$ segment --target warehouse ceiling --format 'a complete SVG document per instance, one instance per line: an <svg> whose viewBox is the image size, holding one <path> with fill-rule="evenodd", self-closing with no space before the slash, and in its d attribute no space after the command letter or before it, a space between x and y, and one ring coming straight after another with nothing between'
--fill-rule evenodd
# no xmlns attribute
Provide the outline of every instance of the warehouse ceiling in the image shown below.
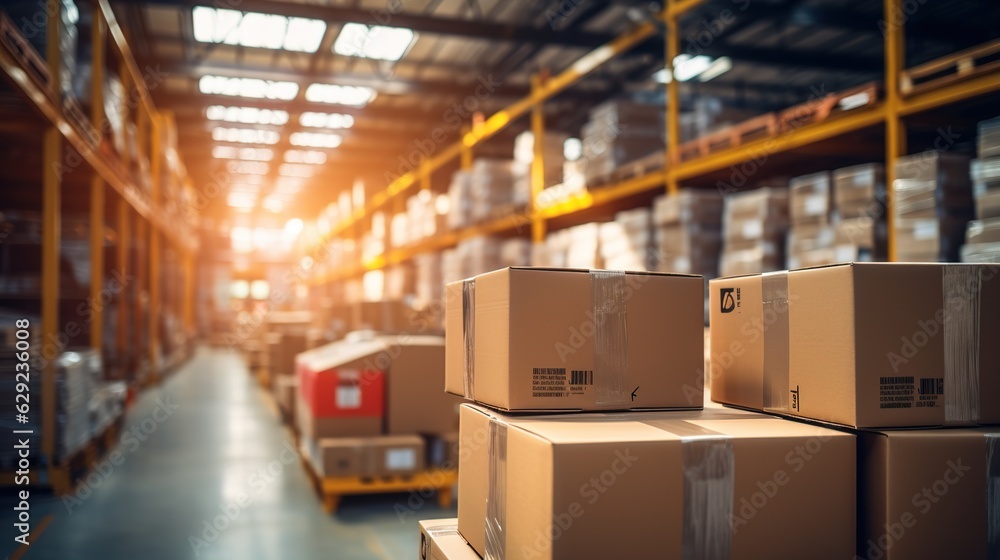
<svg viewBox="0 0 1000 560"><path fill-rule="evenodd" d="M196 187L211 195L208 216L266 213L310 218L359 176L379 191L393 175L410 170L421 155L454 141L479 112L487 116L529 93L532 72L557 73L659 9L648 2L601 2L590 0L341 0L301 2L262 0L219 1L167 0L117 0L113 4L141 65L159 69L151 90L158 107L175 112L180 150ZM829 92L879 79L883 69L882 0L851 1L713 0L687 14L682 26L681 51L714 69L683 84L685 106L697 96L716 95L735 105L765 111L799 102L818 92ZM576 135L591 106L624 92L662 100L663 36L652 39L608 64L546 106L548 126ZM970 2L929 3L907 19L908 64L916 64L992 37L1000 18L998 9L984 11ZM511 137L528 126L525 121L476 153L509 158ZM447 188L447 171L434 176L434 188Z"/></svg>

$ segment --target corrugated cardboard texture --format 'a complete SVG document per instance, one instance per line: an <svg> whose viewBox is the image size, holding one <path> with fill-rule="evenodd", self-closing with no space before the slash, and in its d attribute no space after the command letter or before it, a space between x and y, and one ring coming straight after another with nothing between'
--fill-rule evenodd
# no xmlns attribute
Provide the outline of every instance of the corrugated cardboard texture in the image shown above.
<svg viewBox="0 0 1000 560"><path fill-rule="evenodd" d="M943 267L968 265L856 263L789 271L789 407L785 414L863 428L940 426L962 422L945 418L945 338L942 319L966 294L943 294ZM714 279L711 284L712 397L715 401L762 410L765 374L764 341L775 318L765 316L760 295L761 276ZM1000 269L982 266L979 314L979 424L1000 423L1000 324Z"/></svg>
<svg viewBox="0 0 1000 560"><path fill-rule="evenodd" d="M1000 434L1000 429L967 429L867 432L860 435L859 478L859 531L857 556L867 560L895 560L915 558L991 558L987 551L986 483L987 433Z"/></svg>
<svg viewBox="0 0 1000 560"><path fill-rule="evenodd" d="M475 277L475 401L506 410L608 410L658 408L695 408L701 406L703 298L703 281L700 277L645 273L625 273L625 322L627 357L621 400L614 404L598 404L594 378L602 373L595 370L595 322L591 276L586 270L565 270L509 268ZM446 387L449 392L464 395L464 352L461 310L460 284L450 284L448 290L446 349Z"/></svg>
<svg viewBox="0 0 1000 560"><path fill-rule="evenodd" d="M379 476L408 475L421 471L424 467L425 452L423 439L418 436L381 436L368 438L335 438L319 439L316 446L319 456L316 462L321 474L334 477L351 476Z"/></svg>
<svg viewBox="0 0 1000 560"><path fill-rule="evenodd" d="M732 558L850 558L855 544L855 438L851 434L732 409L716 408L704 411L588 414L548 416L510 416L474 405L463 405L461 415L462 458L459 473L459 530L472 547L483 555L489 460L488 432L492 416L507 424L505 546L508 558L572 559L591 558L682 558L685 506L684 439L713 434L731 441L734 464L732 490Z"/></svg>

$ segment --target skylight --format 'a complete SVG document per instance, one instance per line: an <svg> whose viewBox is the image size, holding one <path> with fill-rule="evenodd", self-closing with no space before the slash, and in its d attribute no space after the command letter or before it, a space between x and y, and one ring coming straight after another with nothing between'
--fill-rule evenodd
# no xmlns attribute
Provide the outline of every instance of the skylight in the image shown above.
<svg viewBox="0 0 1000 560"><path fill-rule="evenodd" d="M199 90L204 94L212 94L264 99L291 100L295 98L298 92L298 84L286 81L274 81L251 78L240 78L211 75L206 75L199 78Z"/></svg>
<svg viewBox="0 0 1000 560"><path fill-rule="evenodd" d="M405 28L378 26L369 26L357 23L345 23L333 46L333 50L336 54L388 61L398 61L406 52L414 40L414 31Z"/></svg>
<svg viewBox="0 0 1000 560"><path fill-rule="evenodd" d="M232 128L216 127L212 132L212 138L216 141L251 144L277 144L280 139L280 135L277 131L269 130L246 128Z"/></svg>
<svg viewBox="0 0 1000 560"><path fill-rule="evenodd" d="M269 165L266 163L255 161L229 161L227 164L227 172L234 174L261 175L266 175L269 171Z"/></svg>
<svg viewBox="0 0 1000 560"><path fill-rule="evenodd" d="M314 83L307 88L305 96L307 101L363 107L376 97L375 89L364 86L350 86Z"/></svg>
<svg viewBox="0 0 1000 560"><path fill-rule="evenodd" d="M237 159L249 161L262 161L264 162L273 160L273 151L265 148L239 148L232 146L214 146L212 152L213 157L217 159Z"/></svg>
<svg viewBox="0 0 1000 560"><path fill-rule="evenodd" d="M323 151L309 150L287 150L284 155L284 161L289 163L304 164L324 164L327 160L327 156Z"/></svg>
<svg viewBox="0 0 1000 560"><path fill-rule="evenodd" d="M264 198L262 202L262 207L266 210L273 213L278 213L282 211L283 207L283 202L280 197L273 194Z"/></svg>
<svg viewBox="0 0 1000 560"><path fill-rule="evenodd" d="M292 145L297 146L321 148L337 148L342 142L342 137L336 134L327 133L301 132L291 133L289 140Z"/></svg>
<svg viewBox="0 0 1000 560"><path fill-rule="evenodd" d="M284 16L251 12L244 13L237 10L219 9L199 6L192 9L193 28L195 39L200 42L213 43L272 49L281 49L298 52L314 53L318 50L326 29L326 23L320 20L304 18L288 18Z"/></svg>
<svg viewBox="0 0 1000 560"><path fill-rule="evenodd" d="M239 209L250 209L254 207L256 203L256 195L252 193L242 192L237 192L229 192L227 196L227 204L231 207Z"/></svg>
<svg viewBox="0 0 1000 560"><path fill-rule="evenodd" d="M229 107L218 105L207 107L206 114L207 120L248 124L271 125L279 126L287 123L289 116L287 112L282 110L276 110L262 109L254 107Z"/></svg>
<svg viewBox="0 0 1000 560"><path fill-rule="evenodd" d="M303 112L300 117L300 124L305 127L318 128L341 129L351 128L355 121L352 115L333 113Z"/></svg>
<svg viewBox="0 0 1000 560"><path fill-rule="evenodd" d="M275 191L284 194L294 194L301 190L304 181L301 178L279 177L275 185Z"/></svg>

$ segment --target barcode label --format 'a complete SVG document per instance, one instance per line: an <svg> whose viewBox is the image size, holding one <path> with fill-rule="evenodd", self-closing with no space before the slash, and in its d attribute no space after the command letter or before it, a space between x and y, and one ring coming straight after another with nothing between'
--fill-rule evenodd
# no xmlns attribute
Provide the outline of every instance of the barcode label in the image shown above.
<svg viewBox="0 0 1000 560"><path fill-rule="evenodd" d="M567 383L566 368L533 368L532 373L532 397L565 397L567 394Z"/></svg>
<svg viewBox="0 0 1000 560"><path fill-rule="evenodd" d="M944 395L944 378L921 378L919 385L919 394L924 395Z"/></svg>
<svg viewBox="0 0 1000 560"><path fill-rule="evenodd" d="M574 370L570 372L570 385L593 385L593 370Z"/></svg>

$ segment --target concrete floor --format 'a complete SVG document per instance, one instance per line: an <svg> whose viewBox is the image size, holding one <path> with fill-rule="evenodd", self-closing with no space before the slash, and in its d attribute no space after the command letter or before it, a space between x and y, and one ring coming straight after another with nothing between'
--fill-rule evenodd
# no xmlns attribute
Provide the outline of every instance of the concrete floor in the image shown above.
<svg viewBox="0 0 1000 560"><path fill-rule="evenodd" d="M194 359L159 387L142 394L126 418L125 429L135 429L136 437L123 439L119 447L123 461L106 467L107 476L91 476L94 490L78 489L78 503L33 491L31 499L32 525L36 534L30 547L18 551L10 525L5 523L0 531L6 545L0 551L28 559L174 560L193 559L227 560L282 559L401 559L418 557L418 519L455 517L456 509L440 510L433 499L407 510L408 494L345 498L336 517L325 514L299 461L285 449L292 446L288 432L278 422L274 410L237 355L224 351L201 349ZM221 531L205 528L214 521ZM168 415L165 410L175 404L177 409ZM401 520L396 509L408 513ZM5 505L14 498L4 494ZM223 517L228 509L231 521Z"/></svg>

